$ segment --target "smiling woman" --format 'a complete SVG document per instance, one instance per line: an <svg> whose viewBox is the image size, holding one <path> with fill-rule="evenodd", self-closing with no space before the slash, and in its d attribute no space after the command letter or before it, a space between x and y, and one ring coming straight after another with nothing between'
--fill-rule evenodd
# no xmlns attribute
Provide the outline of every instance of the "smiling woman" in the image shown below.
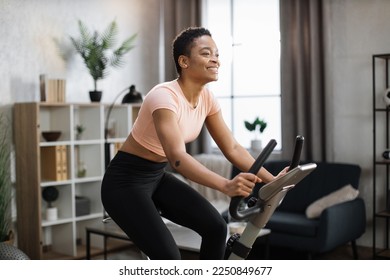
<svg viewBox="0 0 390 280"><path fill-rule="evenodd" d="M151 259L180 259L180 251L161 217L165 218L196 231L202 238L200 259L222 259L225 253L226 223L214 206L186 183L164 170L169 162L174 169L184 177L199 184L219 191L229 196L248 196L257 182L274 180L274 176L263 168L257 174L241 173L230 180L210 170L187 153L185 144L195 140L205 123L211 135L231 163L243 170L248 170L255 160L245 148L239 145L224 122L218 101L206 86L209 82L217 82L220 64L218 48L209 31L200 27L194 27L183 30L173 41L173 53L178 75L177 79L159 84L149 91L144 100L130 134L120 150L108 166L102 182L102 201L106 211L137 246L144 253Z"/></svg>

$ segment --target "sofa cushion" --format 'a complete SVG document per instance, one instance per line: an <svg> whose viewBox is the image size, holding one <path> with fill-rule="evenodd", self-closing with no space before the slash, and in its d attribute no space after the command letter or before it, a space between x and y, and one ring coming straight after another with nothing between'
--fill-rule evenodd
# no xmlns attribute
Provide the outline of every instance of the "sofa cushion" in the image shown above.
<svg viewBox="0 0 390 280"><path fill-rule="evenodd" d="M269 228L273 232L283 232L284 234L288 234L300 236L315 237L317 234L317 230L319 225L319 221L315 219L307 219L305 215L296 213L280 211L275 211L266 225L265 228Z"/></svg>
<svg viewBox="0 0 390 280"><path fill-rule="evenodd" d="M359 191L355 189L349 184L317 200L310 204L306 210L306 216L310 219L317 218L322 214L323 210L334 205L355 199L359 195Z"/></svg>

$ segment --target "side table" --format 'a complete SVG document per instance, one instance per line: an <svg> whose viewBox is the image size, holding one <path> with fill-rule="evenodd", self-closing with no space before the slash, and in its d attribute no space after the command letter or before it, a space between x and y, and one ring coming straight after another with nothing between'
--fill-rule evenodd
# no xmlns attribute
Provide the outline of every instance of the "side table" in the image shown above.
<svg viewBox="0 0 390 280"><path fill-rule="evenodd" d="M103 236L104 240L103 251L104 255L104 259L107 259L107 239L110 238L125 240L131 242L127 235L117 226L115 222L111 220L107 223L103 223L99 226L89 227L86 228L86 260L91 259L91 235L93 234ZM200 252L201 238L197 233L190 229L173 223L171 222L167 222L167 226L175 240L179 249L186 250L194 252ZM265 258L268 259L269 257L269 246L268 237L272 230L264 228L260 231L258 235L258 239L264 239L265 247ZM141 252L142 256L146 259L148 258ZM226 240L230 239L230 235L229 233Z"/></svg>

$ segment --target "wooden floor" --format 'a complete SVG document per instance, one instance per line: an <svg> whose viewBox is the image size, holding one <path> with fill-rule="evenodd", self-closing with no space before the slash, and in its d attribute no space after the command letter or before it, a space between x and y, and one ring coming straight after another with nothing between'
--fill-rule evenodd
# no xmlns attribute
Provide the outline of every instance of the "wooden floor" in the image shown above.
<svg viewBox="0 0 390 280"><path fill-rule="evenodd" d="M335 249L330 252L309 256L307 253L291 250L284 248L270 248L270 259L279 260L304 260L308 259L321 260L353 260L354 258L352 251L351 245L345 245ZM372 247L364 247L358 246L358 258L361 260L372 260L373 258ZM251 252L250 259L253 254L252 259L257 259L256 254Z"/></svg>
<svg viewBox="0 0 390 280"><path fill-rule="evenodd" d="M352 248L348 245L344 245L330 252L322 254L312 256L312 260L353 260ZM270 254L269 259L274 260L304 260L308 259L308 255L303 253L285 249L286 248L270 248ZM134 245L129 245L121 250L117 250L108 254L108 259L114 260L129 259L140 259L141 257L140 253ZM372 248L368 247L362 247L358 246L358 255L360 260L373 260L372 252ZM200 259L197 253L186 251L182 251L182 258L185 260L191 260ZM264 259L264 253L260 248L260 252L256 252L252 250L250 255L249 255L248 259ZM101 259L104 257L101 255L96 255L91 259Z"/></svg>

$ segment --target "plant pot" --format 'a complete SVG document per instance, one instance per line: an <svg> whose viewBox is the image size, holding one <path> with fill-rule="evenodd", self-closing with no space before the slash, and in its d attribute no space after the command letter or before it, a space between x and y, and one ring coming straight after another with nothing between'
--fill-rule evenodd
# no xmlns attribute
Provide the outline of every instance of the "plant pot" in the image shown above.
<svg viewBox="0 0 390 280"><path fill-rule="evenodd" d="M262 141L257 139L258 140L251 140L251 150L257 151L261 151L262 149Z"/></svg>
<svg viewBox="0 0 390 280"><path fill-rule="evenodd" d="M4 241L1 242L4 242L10 245L14 245L15 237L15 236L12 230L10 230Z"/></svg>
<svg viewBox="0 0 390 280"><path fill-rule="evenodd" d="M50 207L46 209L46 220L50 221L54 221L57 220L58 216L58 211L56 207Z"/></svg>
<svg viewBox="0 0 390 280"><path fill-rule="evenodd" d="M102 95L102 91L89 91L90 99L93 102L100 102Z"/></svg>

